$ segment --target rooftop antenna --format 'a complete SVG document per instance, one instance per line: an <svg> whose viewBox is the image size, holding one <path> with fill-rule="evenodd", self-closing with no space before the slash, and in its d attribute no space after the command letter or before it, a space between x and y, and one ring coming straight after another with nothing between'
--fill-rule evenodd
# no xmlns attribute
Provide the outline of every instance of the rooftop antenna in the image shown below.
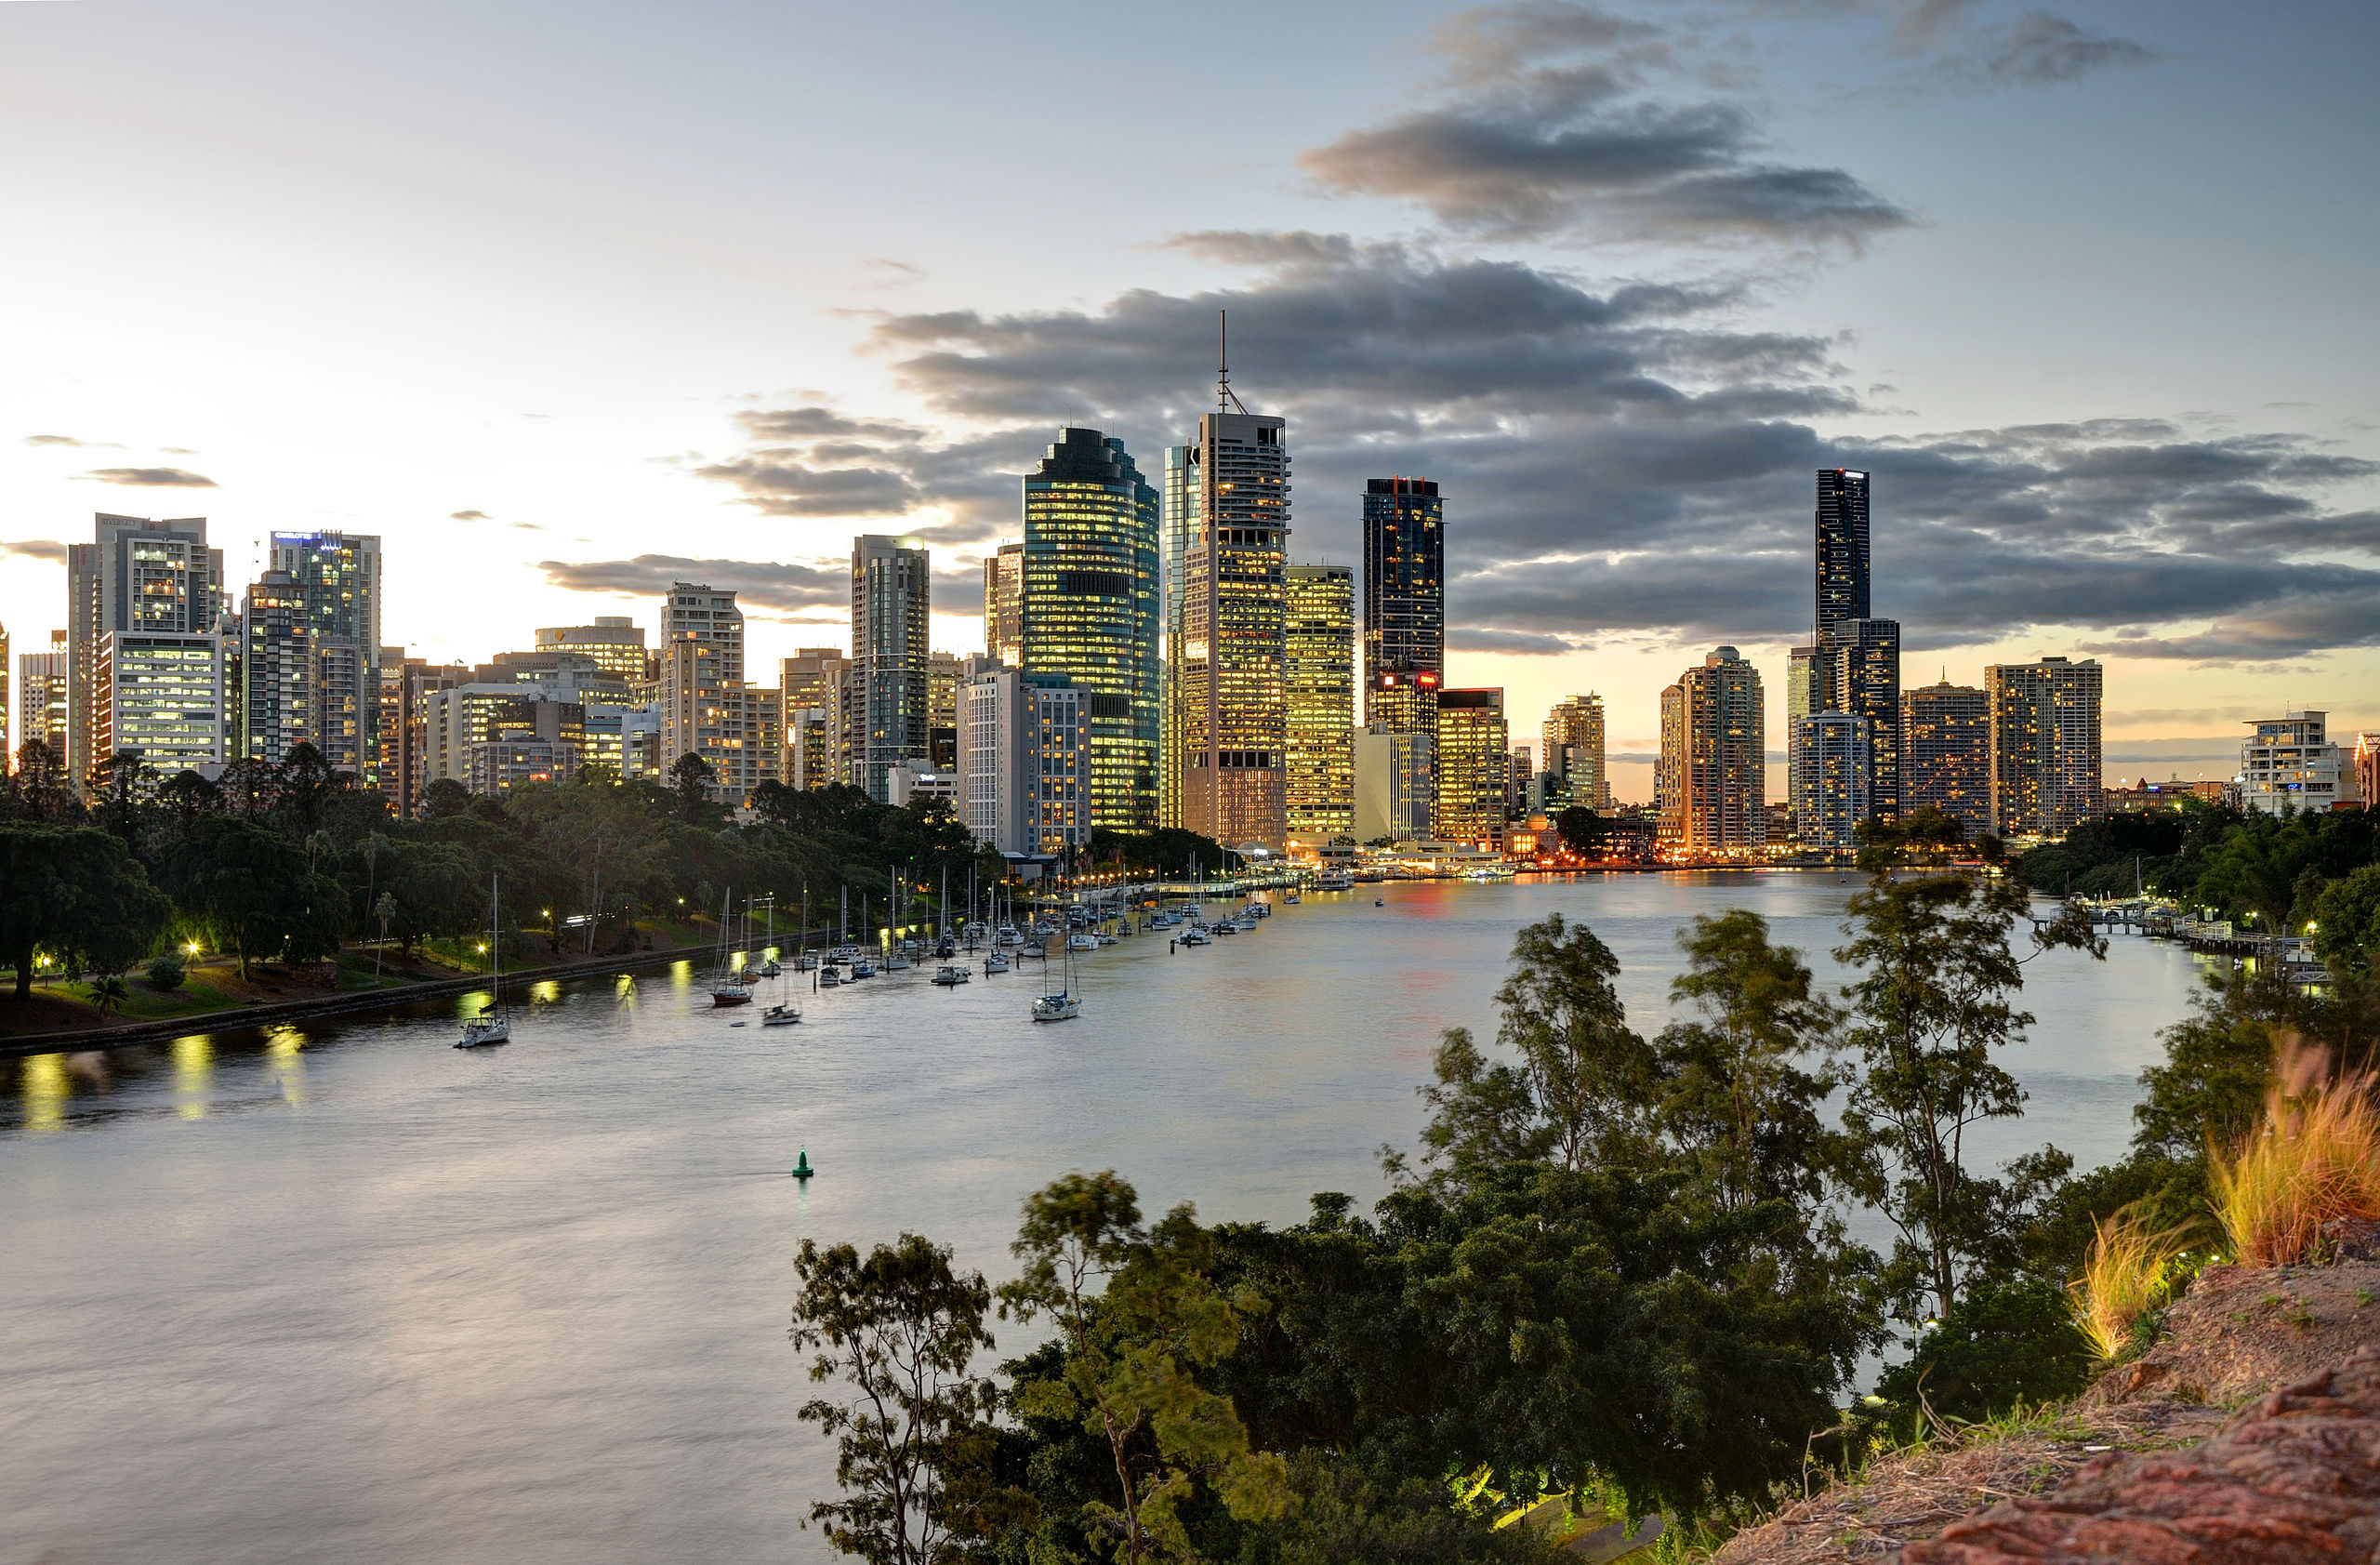
<svg viewBox="0 0 2380 1565"><path fill-rule="evenodd" d="M1219 413L1228 412L1235 408L1246 415L1247 409L1229 386L1227 362L1227 311L1219 311L1219 377L1218 385Z"/></svg>

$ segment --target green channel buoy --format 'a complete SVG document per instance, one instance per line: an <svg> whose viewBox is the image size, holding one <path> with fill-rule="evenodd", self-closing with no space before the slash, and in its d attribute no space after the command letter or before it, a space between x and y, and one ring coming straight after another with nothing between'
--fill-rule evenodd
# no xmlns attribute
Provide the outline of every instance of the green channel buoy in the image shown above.
<svg viewBox="0 0 2380 1565"><path fill-rule="evenodd" d="M799 1153L797 1163L791 1172L791 1176L799 1181L807 1181L817 1172L810 1165L805 1148Z"/></svg>

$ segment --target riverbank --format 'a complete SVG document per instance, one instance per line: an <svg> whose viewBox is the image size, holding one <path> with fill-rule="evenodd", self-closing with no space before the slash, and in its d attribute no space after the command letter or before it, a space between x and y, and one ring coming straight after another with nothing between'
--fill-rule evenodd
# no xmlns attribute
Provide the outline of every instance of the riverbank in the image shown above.
<svg viewBox="0 0 2380 1565"><path fill-rule="evenodd" d="M370 1011L395 1012L423 1001L488 989L491 981L486 974L467 975L343 990L327 990L286 1001L246 1001L233 1006L37 1032L0 1032L0 1058L73 1050L108 1049L191 1034L271 1026L315 1017ZM509 992L536 983L663 966L686 957L689 947L665 946L650 950L544 965L504 975L500 987ZM14 1001L0 997L0 1023L5 1023Z"/></svg>

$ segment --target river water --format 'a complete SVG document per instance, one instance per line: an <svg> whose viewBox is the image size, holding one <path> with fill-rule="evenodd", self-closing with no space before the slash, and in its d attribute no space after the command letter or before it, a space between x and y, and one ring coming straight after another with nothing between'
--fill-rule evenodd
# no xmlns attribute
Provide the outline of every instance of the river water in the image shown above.
<svg viewBox="0 0 2380 1565"><path fill-rule="evenodd" d="M799 1520L831 1483L831 1451L793 1412L810 1390L786 1336L795 1245L925 1232L999 1277L1022 1196L1066 1169L1121 1169L1151 1212L1191 1199L1205 1217L1296 1221L1316 1189L1378 1197L1377 1147L1412 1145L1434 1039L1458 1022L1488 1036L1514 930L1554 909L1586 922L1619 953L1631 1019L1647 1033L1661 1025L1677 928L1696 913L1750 906L1827 975L1848 886L1828 874L1633 875L1514 884L1392 883L1286 908L1251 934L1170 954L1161 935L1082 956L1083 1017L1050 1027L1026 1019L1038 964L945 991L915 972L811 995L800 1028L763 1029L750 1012L716 1013L688 969L541 990L503 1049L455 1051L455 1006L0 1066L0 1561L824 1561L831 1551ZM2161 1058L2157 1030L2186 1012L2196 969L2178 948L2118 936L2104 965L2058 952L2028 968L2032 1041L2003 1056L2032 1094L2028 1117L1974 1138L1988 1160L2053 1141L2088 1165L2122 1155L2138 1071ZM806 1190L786 1175L803 1148L821 1172Z"/></svg>

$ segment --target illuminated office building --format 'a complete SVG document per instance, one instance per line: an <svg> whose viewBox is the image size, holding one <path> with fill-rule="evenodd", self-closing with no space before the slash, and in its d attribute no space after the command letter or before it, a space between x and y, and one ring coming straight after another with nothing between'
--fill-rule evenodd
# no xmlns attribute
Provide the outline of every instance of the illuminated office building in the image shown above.
<svg viewBox="0 0 2380 1565"><path fill-rule="evenodd" d="M1871 617L1870 536L1870 474L1844 469L1817 471L1816 627L1819 631L1843 619L1865 619Z"/></svg>
<svg viewBox="0 0 2380 1565"><path fill-rule="evenodd" d="M985 558L984 637L986 654L1009 669L1024 666L1024 543L1008 541Z"/></svg>
<svg viewBox="0 0 2380 1565"><path fill-rule="evenodd" d="M51 754L53 766L63 766L66 754L69 656L65 630L53 630L48 652L23 652L17 656L14 698L17 717L7 761L12 767L17 763L19 753L28 742L40 740Z"/></svg>
<svg viewBox="0 0 2380 1565"><path fill-rule="evenodd" d="M1443 682L1445 644L1443 502L1437 484L1424 478L1368 479L1363 502L1365 558L1364 603L1365 723L1402 731L1434 732L1438 691Z"/></svg>
<svg viewBox="0 0 2380 1565"><path fill-rule="evenodd" d="M1895 620L1861 617L1837 620L1819 631L1819 651L1829 685L1827 710L1859 716L1867 721L1871 745L1867 798L1874 816L1896 818L1902 809L1899 772L1901 709L1899 681L1900 625Z"/></svg>
<svg viewBox="0 0 2380 1565"><path fill-rule="evenodd" d="M956 775L958 769L959 726L959 687L964 679L962 660L951 653L933 651L928 654L927 664L929 762L931 773Z"/></svg>
<svg viewBox="0 0 2380 1565"><path fill-rule="evenodd" d="M641 701L654 698L653 659L647 648L645 631L628 617L597 617L587 626L538 628L535 631L535 646L540 653L569 653L587 657L599 668L623 681Z"/></svg>
<svg viewBox="0 0 2380 1565"><path fill-rule="evenodd" d="M848 781L851 758L850 736L858 717L857 683L851 656L837 647L800 648L794 657L780 660L780 731L782 780L794 787L812 789Z"/></svg>
<svg viewBox="0 0 2380 1565"><path fill-rule="evenodd" d="M1825 711L1794 720L1793 769L1791 775L1793 829L1803 849L1838 853L1855 850L1857 827L1873 813L1868 792L1869 757L1876 740L1866 718L1840 711Z"/></svg>
<svg viewBox="0 0 2380 1565"><path fill-rule="evenodd" d="M271 534L269 554L271 569L286 575L301 597L317 659L313 744L333 770L351 774L368 784L377 783L378 657L380 649L381 540L375 536L319 531Z"/></svg>
<svg viewBox="0 0 2380 1565"><path fill-rule="evenodd" d="M1984 689L1943 683L1905 691L1902 699L1902 807L1908 812L1929 806L1961 820L1971 841L1992 831L1990 701Z"/></svg>
<svg viewBox="0 0 2380 1565"><path fill-rule="evenodd" d="M317 643L303 593L287 572L268 571L249 589L241 618L242 654L239 753L246 758L279 764L299 744L316 741L316 686L321 671Z"/></svg>
<svg viewBox="0 0 2380 1565"><path fill-rule="evenodd" d="M5 625L0 625L0 776L13 770L14 744L12 674L13 667L10 657L10 640Z"/></svg>
<svg viewBox="0 0 2380 1565"><path fill-rule="evenodd" d="M1991 748L1991 814L1994 832L2001 837L2062 836L2069 828L2102 812L2101 740L2102 669L2094 659L2075 663L2062 657L2043 657L2027 665L1993 665L1985 670Z"/></svg>
<svg viewBox="0 0 2380 1565"><path fill-rule="evenodd" d="M1510 773L1509 736L1501 688L1448 688L1437 691L1435 755L1435 794L1431 813L1432 836L1439 841L1485 847L1501 846L1503 839Z"/></svg>
<svg viewBox="0 0 2380 1565"><path fill-rule="evenodd" d="M95 751L106 758L128 752L163 776L230 759L225 724L224 660L220 637L214 633L111 631L102 636L94 669Z"/></svg>
<svg viewBox="0 0 2380 1565"><path fill-rule="evenodd" d="M926 764L930 758L930 701L929 674L931 589L929 550L917 539L866 534L854 539L853 557L853 657L856 700L852 739L853 763L847 780L865 789L875 802L890 802L889 769L896 763Z"/></svg>
<svg viewBox="0 0 2380 1565"><path fill-rule="evenodd" d="M1731 646L1721 646L1661 694L1661 752L1656 780L1659 835L1665 847L1691 855L1730 855L1762 847L1766 835L1765 731L1762 685L1756 670Z"/></svg>
<svg viewBox="0 0 2380 1565"><path fill-rule="evenodd" d="M1091 768L1092 727L1082 695L1065 676L1003 668L987 658L976 663L959 691L961 725L960 814L978 842L1002 854L1032 856L1065 855L1088 843L1094 783Z"/></svg>
<svg viewBox="0 0 2380 1565"><path fill-rule="evenodd" d="M1157 826L1162 719L1159 493L1145 483L1121 441L1091 429L1064 428L1037 468L1023 481L1022 669L1030 673L1064 674L1081 696L1091 727L1091 816L1093 827L1143 832Z"/></svg>
<svg viewBox="0 0 2380 1565"><path fill-rule="evenodd" d="M1287 714L1287 806L1289 837L1321 844L1352 832L1354 824L1353 746L1355 707L1354 575L1351 566L1291 565L1286 572L1285 682Z"/></svg>
<svg viewBox="0 0 2380 1565"><path fill-rule="evenodd" d="M115 631L188 635L215 631L226 609L222 550L207 548L205 518L154 520L100 513L95 516L93 542L68 547L67 703L66 756L68 775L79 787L105 757L96 751L95 673L101 636Z"/></svg>
<svg viewBox="0 0 2380 1565"><path fill-rule="evenodd" d="M1593 692L1565 699L1552 708L1541 728L1541 774L1547 780L1542 808L1551 813L1573 805L1599 811L1610 809L1611 798L1606 762L1606 714L1600 696Z"/></svg>
<svg viewBox="0 0 2380 1565"><path fill-rule="evenodd" d="M1432 836L1432 810L1435 792L1433 763L1434 737L1428 733L1392 730L1384 725L1358 732L1354 737L1353 759L1355 782L1354 833L1359 842L1396 844L1426 839Z"/></svg>
<svg viewBox="0 0 2380 1565"><path fill-rule="evenodd" d="M1163 648L1163 725L1159 762L1159 820L1162 827L1178 828L1182 825L1183 741L1179 685L1183 661L1183 628L1189 546L1197 527L1200 469L1194 459L1195 445L1167 446L1159 490Z"/></svg>
<svg viewBox="0 0 2380 1565"><path fill-rule="evenodd" d="M1173 671L1173 699L1177 715L1183 827L1235 847L1254 842L1277 851L1287 840L1285 657L1287 543L1289 517L1289 467L1282 418L1223 410L1202 416L1185 464L1197 470L1197 502L1183 566L1178 663Z"/></svg>

